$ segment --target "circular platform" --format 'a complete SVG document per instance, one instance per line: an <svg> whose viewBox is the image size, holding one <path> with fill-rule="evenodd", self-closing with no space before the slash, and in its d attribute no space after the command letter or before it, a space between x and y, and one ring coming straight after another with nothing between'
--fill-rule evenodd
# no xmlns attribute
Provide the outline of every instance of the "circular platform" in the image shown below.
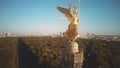
<svg viewBox="0 0 120 68"><path fill-rule="evenodd" d="M68 52L73 54L78 53L79 53L78 44L77 42L69 42L68 48Z"/></svg>

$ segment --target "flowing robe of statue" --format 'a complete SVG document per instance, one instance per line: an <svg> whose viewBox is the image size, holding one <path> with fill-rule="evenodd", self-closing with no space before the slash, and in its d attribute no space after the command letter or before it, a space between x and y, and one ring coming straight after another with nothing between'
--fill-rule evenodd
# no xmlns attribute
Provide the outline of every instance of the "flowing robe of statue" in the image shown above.
<svg viewBox="0 0 120 68"><path fill-rule="evenodd" d="M77 14L78 12L76 8L75 8L73 13L69 11L71 10L70 9L59 7L57 7L59 11L63 13L64 15L65 13L65 15L68 19L70 22L70 23L67 30L64 34L64 36L68 39L72 41L75 41L78 37L78 27L79 17L78 19Z"/></svg>

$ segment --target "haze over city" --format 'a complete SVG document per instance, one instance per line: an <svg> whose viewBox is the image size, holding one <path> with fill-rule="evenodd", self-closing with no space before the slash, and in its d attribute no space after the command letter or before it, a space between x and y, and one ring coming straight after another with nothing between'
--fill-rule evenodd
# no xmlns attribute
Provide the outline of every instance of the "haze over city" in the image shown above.
<svg viewBox="0 0 120 68"><path fill-rule="evenodd" d="M60 32L64 32L67 30L69 23L69 22L63 14L58 11L56 7L59 6L66 8L68 8L68 2L71 1L73 6L78 6L78 0L4 0L0 0L0 33L5 32L11 33L15 33L20 34L18 33L29 34L27 33L31 34L33 33L40 34L44 33L45 34L55 34ZM80 34L89 33L99 34L106 35L120 35L120 1L118 0L81 0L80 3L80 15L79 32Z"/></svg>

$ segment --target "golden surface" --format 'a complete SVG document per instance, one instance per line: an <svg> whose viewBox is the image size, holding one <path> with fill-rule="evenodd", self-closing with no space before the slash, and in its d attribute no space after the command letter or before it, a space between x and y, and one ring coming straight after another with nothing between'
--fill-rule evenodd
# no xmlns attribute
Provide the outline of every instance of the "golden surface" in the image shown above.
<svg viewBox="0 0 120 68"><path fill-rule="evenodd" d="M70 22L69 26L68 27L68 28L64 34L64 36L68 39L72 41L75 41L78 37L78 26L79 18L77 16L78 11L77 11L76 7L73 12L73 14L70 10L70 9L59 7L57 7L60 12L64 14L65 14L65 15L68 19Z"/></svg>

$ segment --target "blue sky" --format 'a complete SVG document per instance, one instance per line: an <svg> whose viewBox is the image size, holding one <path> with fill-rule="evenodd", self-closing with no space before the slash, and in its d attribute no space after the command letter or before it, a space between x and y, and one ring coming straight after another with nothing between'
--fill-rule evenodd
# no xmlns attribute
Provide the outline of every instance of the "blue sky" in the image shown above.
<svg viewBox="0 0 120 68"><path fill-rule="evenodd" d="M62 13L59 12L56 7L59 6L68 8L68 2L71 1L72 1L74 7L78 5L78 0L4 0L0 0L0 33L5 32L11 33L15 33L20 34L18 33L29 34L43 34L41 33L50 34L56 34L60 32L65 32L67 29L68 24L69 26L69 22ZM80 15L79 32L80 34L89 33L99 34L110 35L120 35L120 0L81 0L80 5Z"/></svg>

